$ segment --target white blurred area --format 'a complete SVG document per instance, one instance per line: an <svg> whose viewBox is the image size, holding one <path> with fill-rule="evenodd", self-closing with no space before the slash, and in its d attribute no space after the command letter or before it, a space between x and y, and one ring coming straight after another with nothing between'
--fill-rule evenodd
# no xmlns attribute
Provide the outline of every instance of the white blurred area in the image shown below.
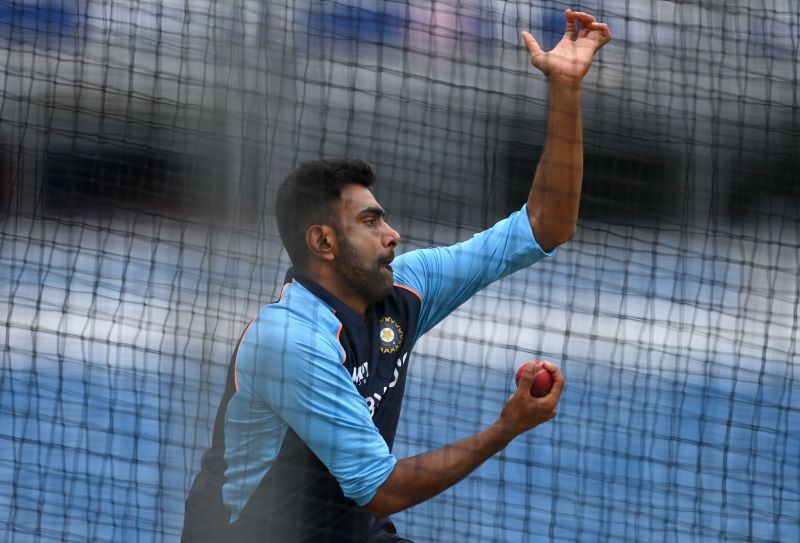
<svg viewBox="0 0 800 543"><path fill-rule="evenodd" d="M461 364L503 370L530 358L547 357L564 365L612 365L631 371L705 375L717 371L740 380L781 380L793 377L797 345L797 237L785 237L779 246L717 236L664 234L648 230L594 228L583 224L575 240L559 249L559 254L486 289L438 326L416 349L420 355L452 360ZM234 342L257 309L277 296L288 263L276 244L190 226L183 228L161 228L149 238L141 226L134 231L85 232L85 226L54 225L40 230L27 221L18 221L16 233L5 228L0 256L7 264L3 278L6 294L0 302L0 312L9 342L5 370L28 369L35 357L37 366L66 361L153 372L179 372L192 381L203 378L197 371L213 371L221 379ZM412 371L426 372L431 369L412 365Z"/></svg>

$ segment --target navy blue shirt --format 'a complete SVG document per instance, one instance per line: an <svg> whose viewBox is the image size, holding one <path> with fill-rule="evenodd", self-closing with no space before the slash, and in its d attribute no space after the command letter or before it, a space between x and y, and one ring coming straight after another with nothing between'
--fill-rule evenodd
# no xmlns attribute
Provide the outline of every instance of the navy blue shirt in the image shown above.
<svg viewBox="0 0 800 543"><path fill-rule="evenodd" d="M416 341L469 297L492 282L547 256L535 242L525 208L471 239L449 247L413 251L397 257L393 263L396 283L387 299L369 306L363 318L312 280L290 271L279 300L264 307L246 329L231 360L226 388L216 420L212 447L205 453L201 470L187 499L184 540L191 541L217 537L229 541L362 541L374 519L363 509L392 472L397 460L391 453L399 419L410 352Z"/></svg>

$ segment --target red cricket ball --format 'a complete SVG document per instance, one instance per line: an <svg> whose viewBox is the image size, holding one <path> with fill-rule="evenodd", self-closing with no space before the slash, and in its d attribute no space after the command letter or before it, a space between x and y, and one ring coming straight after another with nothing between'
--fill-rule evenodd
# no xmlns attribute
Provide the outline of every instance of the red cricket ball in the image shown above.
<svg viewBox="0 0 800 543"><path fill-rule="evenodd" d="M526 367L530 364L534 364L534 376L530 391L530 394L535 397L542 397L547 395L550 391L554 381L552 376L548 370L543 365L541 361L531 361L522 365L517 371L515 377L515 382L518 386L521 377Z"/></svg>

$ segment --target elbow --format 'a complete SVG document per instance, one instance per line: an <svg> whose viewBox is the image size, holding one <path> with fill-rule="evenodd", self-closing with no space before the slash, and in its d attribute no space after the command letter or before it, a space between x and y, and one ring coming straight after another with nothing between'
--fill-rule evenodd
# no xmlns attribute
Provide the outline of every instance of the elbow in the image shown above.
<svg viewBox="0 0 800 543"><path fill-rule="evenodd" d="M400 509L393 508L389 502L379 490L369 503L363 506L363 509L370 513L374 517L379 518L386 517L399 511Z"/></svg>
<svg viewBox="0 0 800 543"><path fill-rule="evenodd" d="M566 229L558 240L556 246L561 245L573 239L577 231L577 227L573 224L570 228Z"/></svg>
<svg viewBox="0 0 800 543"><path fill-rule="evenodd" d="M577 222L574 220L560 221L546 220L535 213L529 213L529 220L533 235L537 243L544 251L549 252L553 250L557 247L573 239L577 231Z"/></svg>
<svg viewBox="0 0 800 543"><path fill-rule="evenodd" d="M363 508L372 515L377 518L385 517L397 513L421 502L424 498L413 492L413 485L403 481L399 476L396 468L389 477L378 489L373 497Z"/></svg>
<svg viewBox="0 0 800 543"><path fill-rule="evenodd" d="M574 225L571 228L567 228L556 231L547 230L538 232L534 229L534 238L542 250L549 252L561 245L573 239L577 231Z"/></svg>

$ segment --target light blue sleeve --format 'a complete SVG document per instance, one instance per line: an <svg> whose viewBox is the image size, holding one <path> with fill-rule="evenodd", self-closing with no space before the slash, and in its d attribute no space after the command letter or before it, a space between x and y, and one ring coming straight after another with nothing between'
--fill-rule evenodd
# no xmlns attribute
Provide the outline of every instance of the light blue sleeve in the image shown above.
<svg viewBox="0 0 800 543"><path fill-rule="evenodd" d="M422 302L417 338L428 331L473 295L491 283L544 258L555 254L555 250L548 253L542 250L534 238L527 214L527 205L513 213L490 228L463 242L451 246L411 251L396 258L392 265L397 283L412 288L421 296Z"/></svg>
<svg viewBox="0 0 800 543"><path fill-rule="evenodd" d="M251 355L259 359L252 383L241 383L240 386L248 386L292 428L337 479L345 496L362 506L369 502L392 471L397 461L372 421L365 401L357 391L343 363L344 352L335 335L320 331L320 327L312 328L309 324L290 320L290 331L282 331L276 326L257 327L246 335L246 345L239 357Z"/></svg>

